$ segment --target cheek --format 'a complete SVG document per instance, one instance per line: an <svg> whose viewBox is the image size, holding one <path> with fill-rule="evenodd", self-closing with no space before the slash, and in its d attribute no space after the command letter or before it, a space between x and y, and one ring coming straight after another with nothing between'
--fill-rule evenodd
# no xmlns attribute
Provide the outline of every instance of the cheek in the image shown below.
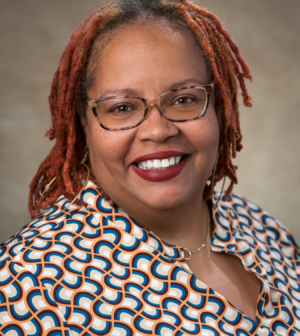
<svg viewBox="0 0 300 336"><path fill-rule="evenodd" d="M103 187L111 178L115 179L119 176L126 166L126 157L132 141L132 136L125 132L117 132L107 131L103 129L98 125L90 129L89 141L90 153L90 158L93 171L98 182Z"/></svg>
<svg viewBox="0 0 300 336"><path fill-rule="evenodd" d="M208 111L212 114L206 119L201 119L196 123L191 125L189 129L189 141L193 146L196 153L197 153L195 157L196 162L196 166L195 168L198 173L203 174L208 177L213 169L216 159L218 151L219 141L219 126L216 115L214 111ZM206 115L204 118L208 116Z"/></svg>
<svg viewBox="0 0 300 336"><path fill-rule="evenodd" d="M198 149L204 151L213 155L219 143L219 125L215 111L211 110L202 118L204 119L199 119L197 124L191 125L191 129L192 141Z"/></svg>

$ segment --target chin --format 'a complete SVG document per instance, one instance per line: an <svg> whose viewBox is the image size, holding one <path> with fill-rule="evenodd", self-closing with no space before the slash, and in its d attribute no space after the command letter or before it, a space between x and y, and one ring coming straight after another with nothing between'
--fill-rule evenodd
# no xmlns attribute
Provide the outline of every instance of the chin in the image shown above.
<svg viewBox="0 0 300 336"><path fill-rule="evenodd" d="M183 191L182 191L178 193L171 192L167 193L161 192L153 194L147 194L147 198L145 199L140 199L140 200L146 207L151 208L154 210L162 211L175 209L180 207L189 202L190 202L191 198L195 198L191 196L190 197Z"/></svg>

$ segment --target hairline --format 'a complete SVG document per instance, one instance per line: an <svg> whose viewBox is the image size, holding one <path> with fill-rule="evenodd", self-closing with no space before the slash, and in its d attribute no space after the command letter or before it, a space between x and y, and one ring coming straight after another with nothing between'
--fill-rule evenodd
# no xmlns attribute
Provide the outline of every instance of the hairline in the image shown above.
<svg viewBox="0 0 300 336"><path fill-rule="evenodd" d="M142 26L149 25L155 25L162 26L168 24L170 28L174 29L183 34L190 36L195 48L199 54L199 57L203 58L210 74L210 80L213 80L213 75L209 60L203 49L201 42L187 22L182 18L178 16L178 19L171 18L164 15L153 15L147 16L143 13L134 19L126 20L117 24L113 27L109 27L109 24L103 27L95 37L92 45L90 54L87 60L86 66L83 71L81 86L83 90L80 93L84 95L84 99L86 102L88 90L93 86L97 73L97 61L100 58L103 51L113 39L121 30L130 29L135 29ZM86 104L85 106L85 111L78 111L81 117L86 118Z"/></svg>

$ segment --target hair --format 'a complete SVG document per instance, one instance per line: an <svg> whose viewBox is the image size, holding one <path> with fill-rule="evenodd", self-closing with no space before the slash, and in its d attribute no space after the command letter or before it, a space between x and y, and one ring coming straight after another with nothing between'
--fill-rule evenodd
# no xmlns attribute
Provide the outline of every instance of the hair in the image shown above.
<svg viewBox="0 0 300 336"><path fill-rule="evenodd" d="M220 152L215 175L214 185L208 183L204 192L204 198L208 200L216 182L227 176L231 182L223 197L227 198L237 181L236 173L237 167L232 162L232 158L236 158L236 152L242 149L242 135L240 127L238 101L238 89L240 88L245 106L251 107L251 98L248 94L245 83L245 79L252 79L249 68L241 56L238 48L215 15L187 0L120 0L111 2L107 5L93 12L74 32L62 56L59 67L54 76L49 99L52 121L52 127L46 134L50 140L56 139L56 143L46 158L41 164L30 185L29 210L32 216L37 216L39 201L42 209L54 203L59 196L63 195L72 200L81 190L81 180L87 176L84 168L78 165L84 156L86 143L84 134L80 119L85 117L86 110L87 92L92 85L95 77L97 57L106 44L111 40L116 29L135 23L139 18L154 19L165 19L175 27L185 28L192 32L200 47L216 84L215 105L220 117ZM55 180L44 195L45 188L54 178ZM92 180L97 183L88 162ZM80 200L75 201L80 204Z"/></svg>

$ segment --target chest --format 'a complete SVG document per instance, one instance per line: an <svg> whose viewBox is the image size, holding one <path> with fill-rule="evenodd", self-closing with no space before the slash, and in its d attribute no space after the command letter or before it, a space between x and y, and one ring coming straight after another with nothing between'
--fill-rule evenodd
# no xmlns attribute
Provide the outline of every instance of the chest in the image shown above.
<svg viewBox="0 0 300 336"><path fill-rule="evenodd" d="M221 295L237 308L250 318L255 321L256 317L256 310L261 288L259 278L255 275L244 268L238 257L214 252L207 250L202 254L195 254L188 262L189 266L196 278Z"/></svg>

